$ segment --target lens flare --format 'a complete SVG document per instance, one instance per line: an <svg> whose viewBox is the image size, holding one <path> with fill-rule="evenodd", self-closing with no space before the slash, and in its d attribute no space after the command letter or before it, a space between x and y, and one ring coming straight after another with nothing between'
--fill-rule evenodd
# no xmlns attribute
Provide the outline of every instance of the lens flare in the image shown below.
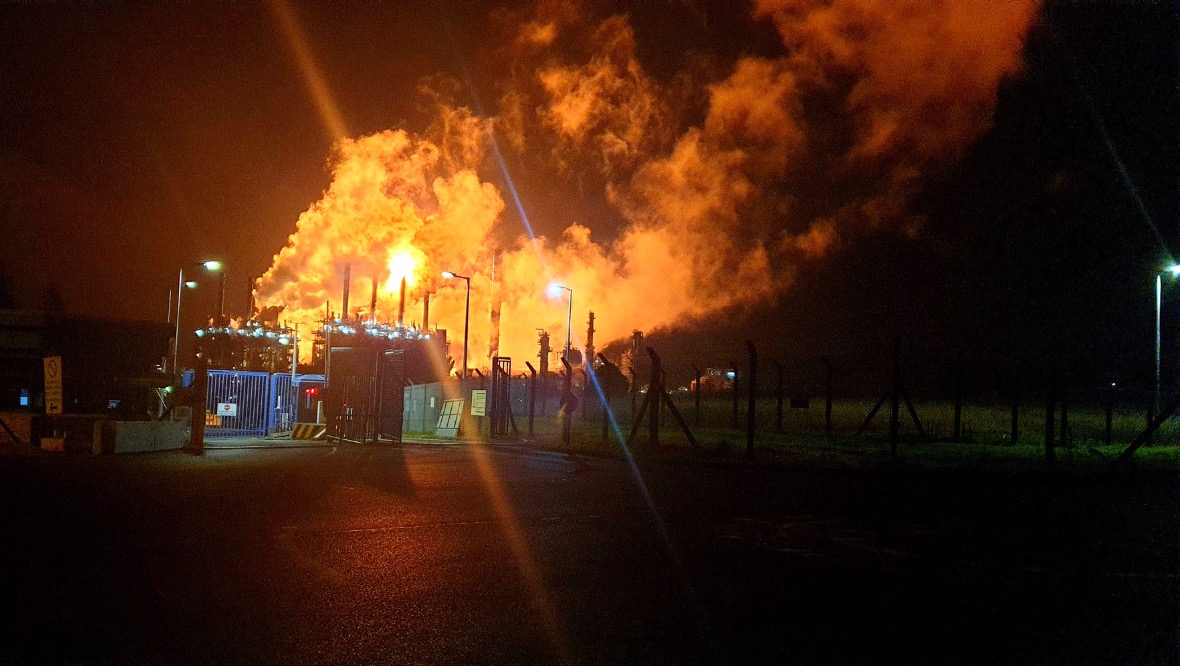
<svg viewBox="0 0 1180 666"><path fill-rule="evenodd" d="M821 260L847 238L878 233L919 234L923 218L908 208L926 176L956 160L990 125L1000 83L1020 70L1023 39L1036 13L1037 2L970 2L910 3L842 0L820 3L759 0L753 18L774 23L785 48L778 57L746 56L695 92L706 106L692 127L674 113L676 93L645 72L632 29L623 15L600 22L589 40L564 39L577 21L538 19L521 27L551 26L552 40L523 39L522 79L503 82L508 89L496 110L460 108L433 96L435 119L422 133L392 129L336 142L332 180L321 199L311 204L257 286L257 303L281 309L288 320L312 322L340 308L344 267L380 285L378 313L401 310L400 278L406 277L405 313L422 312L429 295L431 323L450 331L466 330L470 311L469 348L524 359L536 355L538 330L565 331L569 304L547 296L546 287L556 276L578 295L578 307L597 312L596 331L603 344L627 338L633 330L653 330L763 306L790 286L802 264ZM554 187L576 180L580 197L602 181L601 196L614 220L602 230L550 220L538 236L521 200L508 165L527 164L534 179L555 168ZM332 135L347 132L287 0L272 0L272 8ZM506 228L505 207L515 206L525 231ZM443 269L471 277L466 285L440 277ZM586 45L557 53L547 45L566 42ZM452 346L450 357L487 358ZM594 210L574 211L571 219L587 219Z"/></svg>
<svg viewBox="0 0 1180 666"><path fill-rule="evenodd" d="M270 7L295 58L296 63L315 104L327 133L334 142L348 136L349 132L333 96L307 41L306 36L288 0L271 0Z"/></svg>

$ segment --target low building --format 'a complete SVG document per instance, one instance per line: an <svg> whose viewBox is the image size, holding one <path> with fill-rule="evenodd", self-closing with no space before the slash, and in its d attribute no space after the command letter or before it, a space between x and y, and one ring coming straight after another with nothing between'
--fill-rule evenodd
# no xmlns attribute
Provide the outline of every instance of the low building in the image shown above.
<svg viewBox="0 0 1180 666"><path fill-rule="evenodd" d="M44 357L61 356L64 412L68 414L109 414L123 418L145 418L155 406L154 389L168 384L171 378L159 371L168 354L173 327L167 323L97 319L24 310L0 310L0 411L21 411L44 412Z"/></svg>

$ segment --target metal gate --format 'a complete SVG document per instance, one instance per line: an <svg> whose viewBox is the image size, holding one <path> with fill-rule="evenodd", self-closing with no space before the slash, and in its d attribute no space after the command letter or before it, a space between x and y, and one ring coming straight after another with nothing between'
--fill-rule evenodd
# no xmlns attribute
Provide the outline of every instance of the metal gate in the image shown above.
<svg viewBox="0 0 1180 666"><path fill-rule="evenodd" d="M383 354L378 372L378 379L380 391L377 403L377 434L379 438L401 443L404 417L405 356L403 350L387 350Z"/></svg>
<svg viewBox="0 0 1180 666"><path fill-rule="evenodd" d="M414 433L419 434L434 433L445 397L442 383L432 383L407 386L404 390L403 433Z"/></svg>
<svg viewBox="0 0 1180 666"><path fill-rule="evenodd" d="M267 436L269 401L271 383L269 372L242 372L211 369L208 373L206 437L216 437Z"/></svg>
<svg viewBox="0 0 1180 666"><path fill-rule="evenodd" d="M267 430L268 434L279 432L287 432L292 430L295 417L296 387L291 374L287 373L271 375L269 393Z"/></svg>
<svg viewBox="0 0 1180 666"><path fill-rule="evenodd" d="M518 434L512 412L511 397L511 357L498 357L493 358L491 396L491 417L490 436L494 438L509 436L510 428L514 434Z"/></svg>
<svg viewBox="0 0 1180 666"><path fill-rule="evenodd" d="M376 352L372 349L348 347L333 347L330 351L330 363L333 371L325 389L324 409L328 422L328 434L330 438L359 443L366 443L376 438L375 419L377 388L376 379L377 365Z"/></svg>

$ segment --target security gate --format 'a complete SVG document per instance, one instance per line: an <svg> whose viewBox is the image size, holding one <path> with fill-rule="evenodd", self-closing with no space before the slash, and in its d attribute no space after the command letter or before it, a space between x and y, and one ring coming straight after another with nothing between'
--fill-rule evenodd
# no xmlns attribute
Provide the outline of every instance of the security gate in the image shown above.
<svg viewBox="0 0 1180 666"><path fill-rule="evenodd" d="M296 402L297 398L296 387L293 383L292 375L288 373L274 374L270 379L267 429L268 433L283 432L288 432L292 430L295 420Z"/></svg>
<svg viewBox="0 0 1180 666"><path fill-rule="evenodd" d="M511 396L511 357L493 357L491 393L491 419L490 434L492 438L509 436L511 427L512 434L518 434L512 413Z"/></svg>
<svg viewBox="0 0 1180 666"><path fill-rule="evenodd" d="M206 432L206 437L234 437L251 436L264 437L267 433L269 400L271 380L268 372L244 372L220 370L210 370L208 374Z"/></svg>
<svg viewBox="0 0 1180 666"><path fill-rule="evenodd" d="M378 437L401 443L404 417L405 356L403 350L389 350L384 352L378 371L379 393L377 400L377 413L376 430Z"/></svg>

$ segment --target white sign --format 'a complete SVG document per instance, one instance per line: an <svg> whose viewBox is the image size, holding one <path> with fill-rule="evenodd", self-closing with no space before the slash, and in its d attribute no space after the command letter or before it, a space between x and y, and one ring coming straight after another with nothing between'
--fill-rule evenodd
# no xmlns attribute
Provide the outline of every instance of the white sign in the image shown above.
<svg viewBox="0 0 1180 666"><path fill-rule="evenodd" d="M56 356L43 358L45 386L45 405L47 414L63 414L63 402L61 368L61 357Z"/></svg>
<svg viewBox="0 0 1180 666"><path fill-rule="evenodd" d="M471 403L471 416L486 416L486 409L487 391L482 389L472 390Z"/></svg>
<svg viewBox="0 0 1180 666"><path fill-rule="evenodd" d="M224 417L236 417L238 414L238 408L237 403L217 403L217 415Z"/></svg>

